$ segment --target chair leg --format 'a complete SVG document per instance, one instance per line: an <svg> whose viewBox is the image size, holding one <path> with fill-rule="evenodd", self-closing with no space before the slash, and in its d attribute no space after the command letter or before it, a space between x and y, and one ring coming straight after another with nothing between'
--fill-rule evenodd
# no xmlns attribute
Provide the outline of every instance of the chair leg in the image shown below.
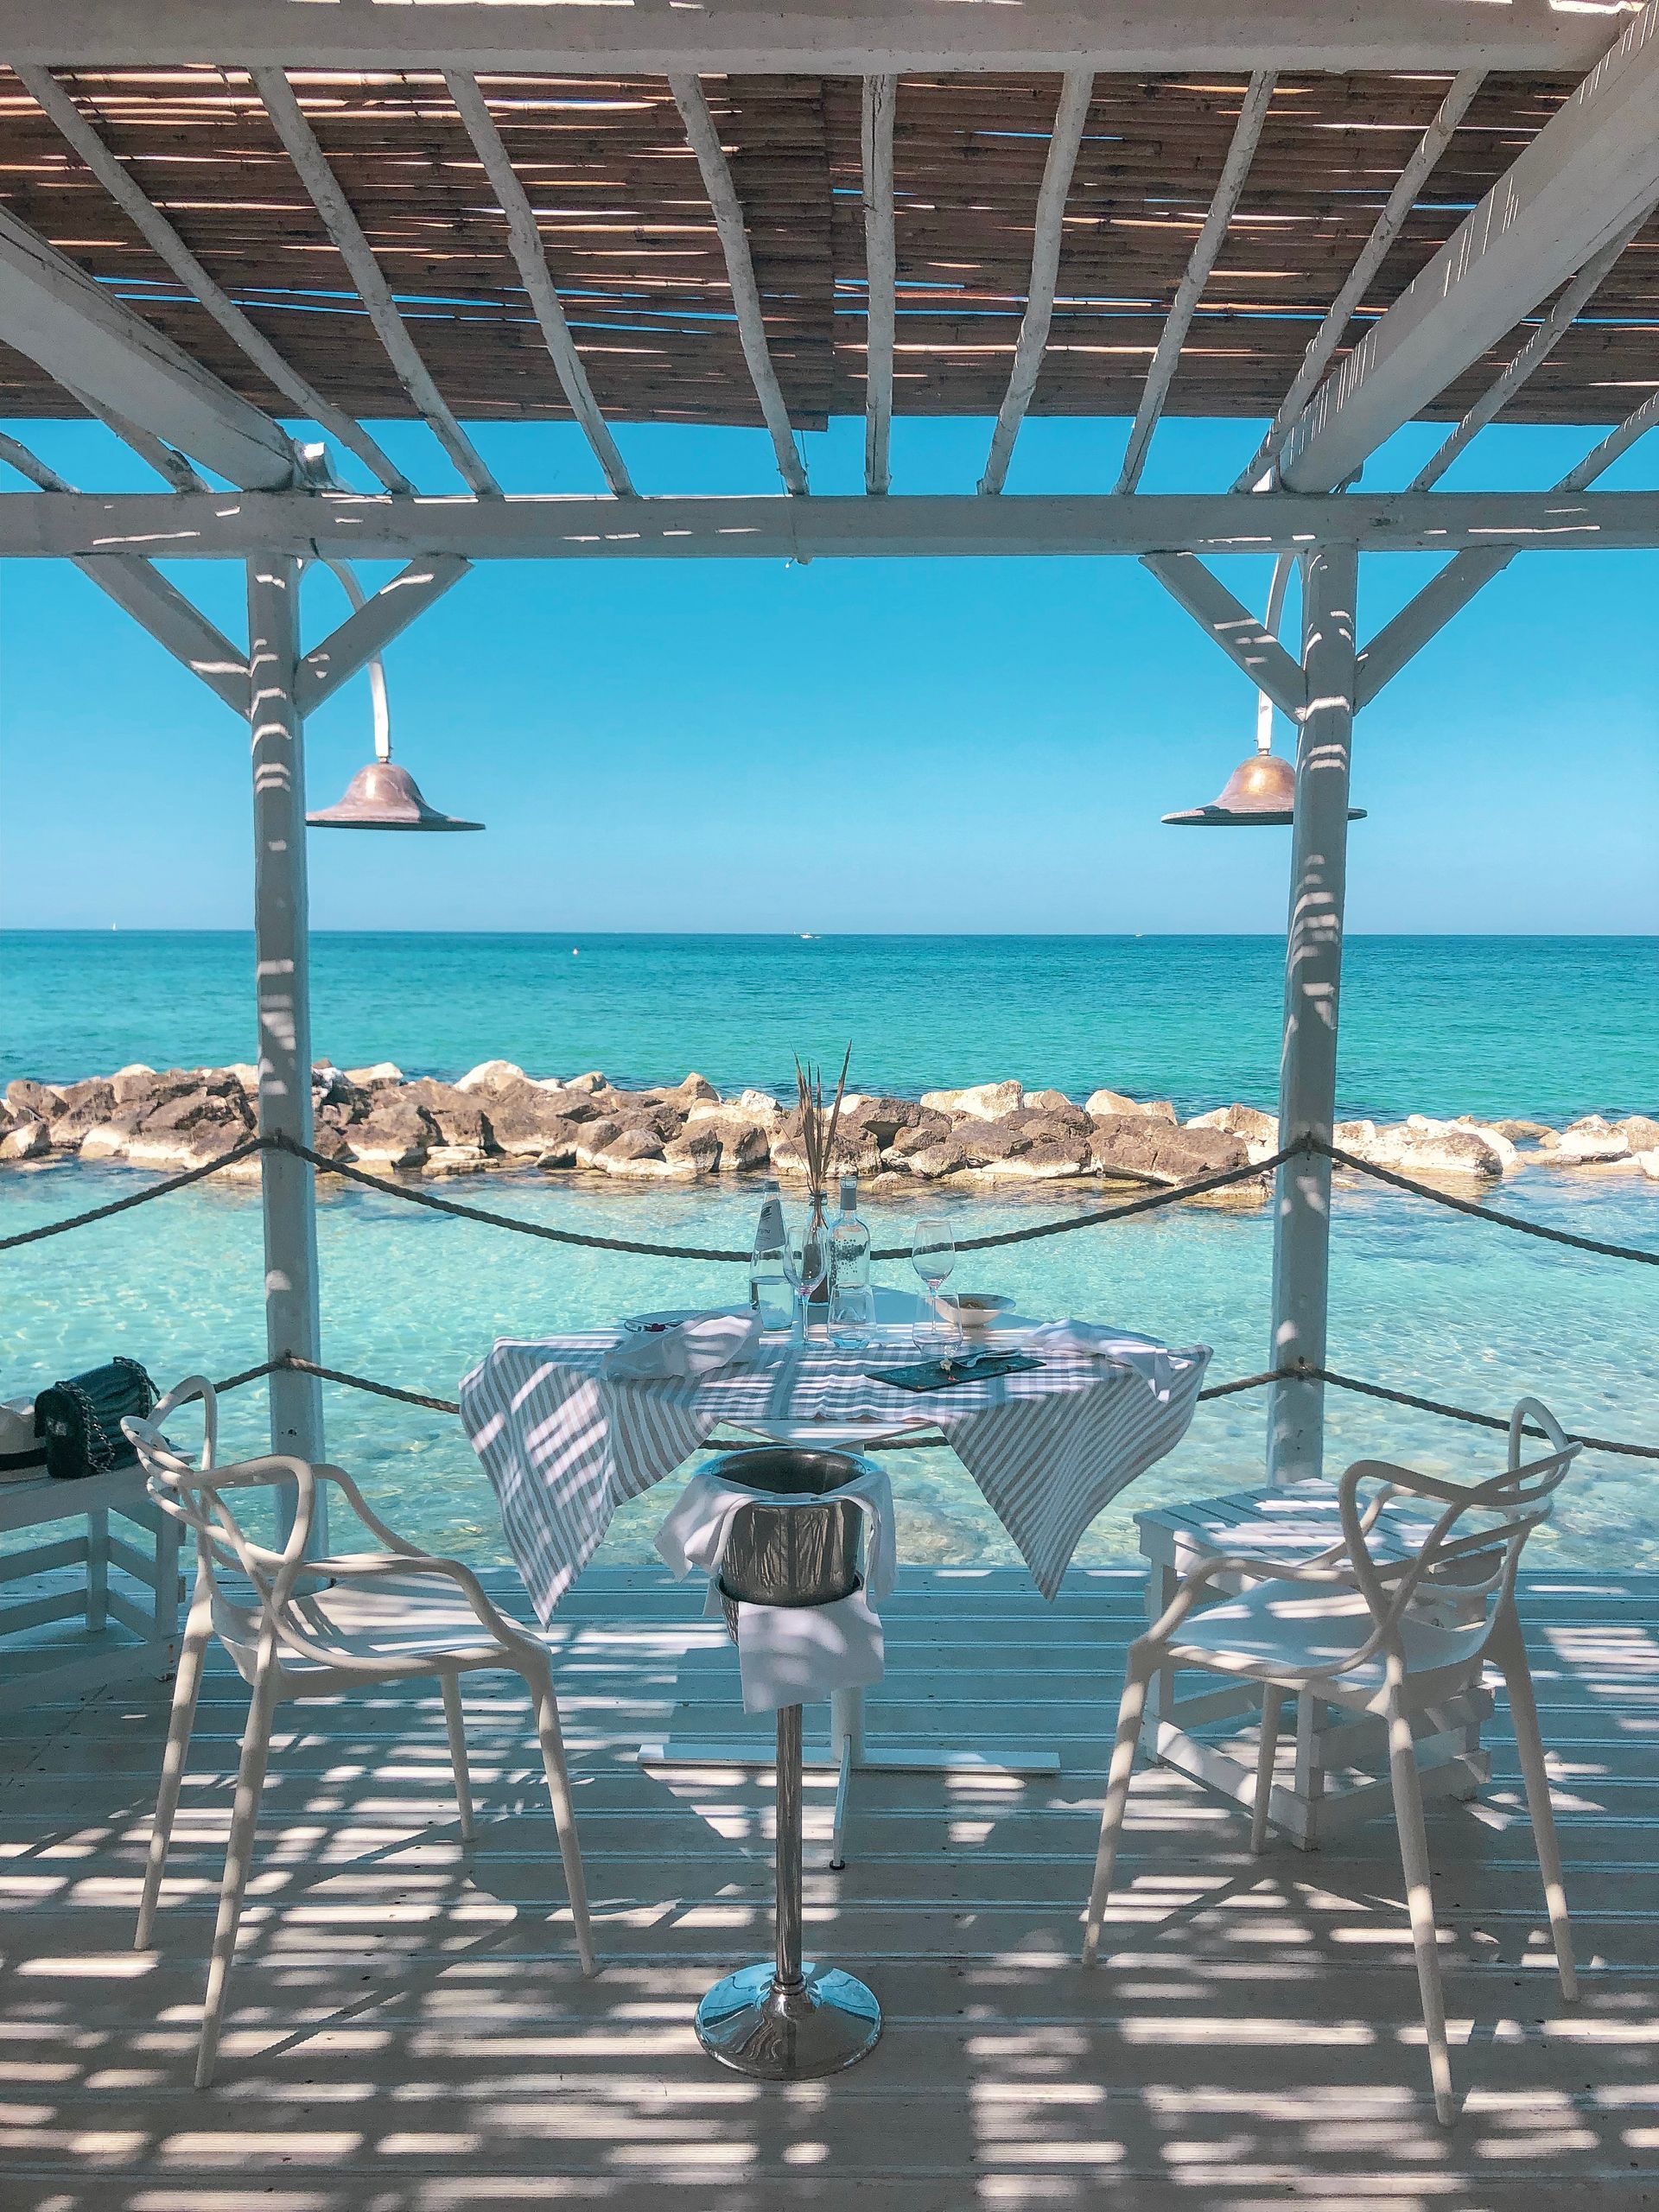
<svg viewBox="0 0 1659 2212"><path fill-rule="evenodd" d="M267 1760L276 1685L275 1669L262 1666L256 1681L244 1736L230 1834L207 1981L195 2080L198 2090L208 2087L213 2079L236 1940L251 1857Z"/></svg>
<svg viewBox="0 0 1659 2212"><path fill-rule="evenodd" d="M162 1770L156 1806L143 1892L135 1936L135 1948L142 1950L148 1947L163 1876L188 1757L207 1646L212 1633L209 1606L194 1605L179 1657Z"/></svg>
<svg viewBox="0 0 1659 2212"><path fill-rule="evenodd" d="M1122 1695L1103 1814L1095 1872L1086 1914L1082 1963L1093 1966L1096 1959L1103 1922L1110 1891L1114 1866L1140 1734L1141 1719L1153 1667L1149 1656L1139 1646L1131 1649L1128 1677Z"/></svg>
<svg viewBox="0 0 1659 2212"><path fill-rule="evenodd" d="M537 1728L550 1796L582 1973L591 1979L597 1972L583 1869L570 1795L556 1699L550 1672L545 1678L526 1677L534 1708Z"/></svg>
<svg viewBox="0 0 1659 2212"><path fill-rule="evenodd" d="M1561 1863L1531 1675L1518 1619L1511 1613L1498 1620L1488 1649L1503 1677L1522 1765L1536 1854L1542 1879L1561 1988L1566 1999L1576 1999L1578 1986Z"/></svg>
<svg viewBox="0 0 1659 2212"><path fill-rule="evenodd" d="M1269 1809L1281 1716L1282 1694L1271 1685L1264 1687L1249 1849L1253 1854L1260 1855L1265 1849L1269 1817Z"/></svg>
<svg viewBox="0 0 1659 2212"><path fill-rule="evenodd" d="M460 1829L463 1841L471 1841L475 1833L474 1808L471 1789L462 1703L459 1683L454 1676L446 1672L440 1677L460 1820Z"/></svg>
<svg viewBox="0 0 1659 2212"><path fill-rule="evenodd" d="M1443 2125L1450 2125L1455 2114L1427 1839L1414 1742L1408 1717L1396 1700L1388 1711L1390 1777L1410 1917L1437 2117Z"/></svg>

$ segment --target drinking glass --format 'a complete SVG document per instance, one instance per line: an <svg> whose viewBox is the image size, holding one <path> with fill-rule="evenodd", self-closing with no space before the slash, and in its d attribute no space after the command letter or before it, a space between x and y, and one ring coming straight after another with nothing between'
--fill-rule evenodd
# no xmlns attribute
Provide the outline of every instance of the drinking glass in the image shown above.
<svg viewBox="0 0 1659 2212"><path fill-rule="evenodd" d="M829 1318L829 1332L831 1344L841 1350L861 1350L874 1339L875 1323L874 1292L869 1285L838 1285L831 1288Z"/></svg>
<svg viewBox="0 0 1659 2212"><path fill-rule="evenodd" d="M808 1334L810 1301L824 1283L828 1271L829 1254L828 1237L812 1231L810 1224L787 1230L784 1249L785 1271L795 1296L795 1317L794 1332L797 1341L804 1342Z"/></svg>
<svg viewBox="0 0 1659 2212"><path fill-rule="evenodd" d="M947 1332L938 1299L940 1287L954 1269L956 1256L953 1234L949 1219L943 1217L923 1217L916 1223L912 1239L912 1266L926 1287L929 1305L925 1319L918 1315L913 1339L918 1347L945 1341Z"/></svg>

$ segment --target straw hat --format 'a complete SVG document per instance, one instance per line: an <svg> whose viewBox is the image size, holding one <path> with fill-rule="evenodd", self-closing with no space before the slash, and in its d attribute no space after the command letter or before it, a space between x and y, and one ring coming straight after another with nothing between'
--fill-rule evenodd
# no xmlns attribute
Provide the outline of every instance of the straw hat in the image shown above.
<svg viewBox="0 0 1659 2212"><path fill-rule="evenodd" d="M45 1442L35 1434L33 1401L0 1403L0 1480L34 1475L45 1465Z"/></svg>

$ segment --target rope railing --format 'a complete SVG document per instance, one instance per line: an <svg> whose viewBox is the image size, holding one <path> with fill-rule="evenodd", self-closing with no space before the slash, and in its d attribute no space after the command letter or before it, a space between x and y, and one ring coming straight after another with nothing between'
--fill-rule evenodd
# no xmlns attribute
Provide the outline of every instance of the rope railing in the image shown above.
<svg viewBox="0 0 1659 2212"><path fill-rule="evenodd" d="M1487 1414L1357 1378L1325 1367L1299 1363L1205 1388L1198 1395L1198 1403L1220 1400L1285 1381L1315 1382L1373 1399L1402 1405L1453 1421L1507 1433L1510 1417ZM311 1362L295 1355L287 1355L216 1386L222 1392L282 1367L385 1399L450 1415L459 1415L459 1402L431 1394L415 1391ZM1644 1446L1580 1434L1576 1438L1586 1449L1659 1462L1659 1446ZM950 1449L945 1437L906 1438L898 1449ZM724 1450L727 1446L711 1444L699 1448ZM1543 1435L1542 1429L1529 1428L1529 1433Z"/></svg>
<svg viewBox="0 0 1659 2212"><path fill-rule="evenodd" d="M637 1255L724 1264L747 1264L749 1251L610 1237L533 1222L410 1187L277 1135L251 1138L216 1160L185 1171L97 1208L0 1238L0 1254L86 1227L172 1194L265 1151L281 1151L307 1161L321 1173L334 1174L401 1201L454 1217L557 1243ZM1316 1136L1305 1135L1265 1160L1151 1192L1144 1197L1020 1228L957 1241L957 1252L990 1249L1065 1234L1140 1216L1265 1176L1294 1157L1321 1154L1344 1168L1462 1215L1558 1245L1642 1264L1659 1265L1659 1251L1588 1237L1484 1206L1370 1162ZM888 1262L909 1257L906 1247L885 1247L874 1249L872 1258Z"/></svg>

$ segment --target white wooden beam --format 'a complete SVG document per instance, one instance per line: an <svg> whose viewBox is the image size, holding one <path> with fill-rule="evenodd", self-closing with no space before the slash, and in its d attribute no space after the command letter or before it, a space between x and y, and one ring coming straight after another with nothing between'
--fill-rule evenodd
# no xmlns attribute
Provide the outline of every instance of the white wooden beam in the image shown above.
<svg viewBox="0 0 1659 2212"><path fill-rule="evenodd" d="M869 495L884 496L891 486L889 458L896 316L896 251L894 200L893 140L898 78L890 74L865 79L862 87L861 140L867 283L865 484Z"/></svg>
<svg viewBox="0 0 1659 2212"><path fill-rule="evenodd" d="M1121 493L1133 493L1140 480L1153 434L1165 404L1199 301L1222 248L1270 106L1275 79L1273 71L1257 71L1249 80L1213 200L1195 242L1155 349L1130 433L1116 489Z"/></svg>
<svg viewBox="0 0 1659 2212"><path fill-rule="evenodd" d="M250 72L253 85L327 234L340 254L352 283L404 388L473 492L488 496L500 488L436 386L404 323L372 249L282 69L256 67Z"/></svg>
<svg viewBox="0 0 1659 2212"><path fill-rule="evenodd" d="M297 456L285 433L258 410L236 395L162 334L8 213L0 210L0 329L7 344L31 359L59 381L147 429L234 484L267 488L289 485L297 476Z"/></svg>
<svg viewBox="0 0 1659 2212"><path fill-rule="evenodd" d="M1253 615L1194 554L1180 552L1145 556L1142 563L1258 690L1293 721L1301 718L1307 694L1301 666L1257 616Z"/></svg>
<svg viewBox="0 0 1659 2212"><path fill-rule="evenodd" d="M161 559L244 557L262 545L330 560L409 559L447 554L469 560L1001 557L1261 554L1304 550L1311 542L1351 543L1372 551L1624 550L1659 546L1659 492L1434 492L1429 493L1035 495L988 500L969 496L732 497L652 498L620 504L607 496L518 496L487 500L321 493L215 494L22 493L0 494L0 559L134 554Z"/></svg>
<svg viewBox="0 0 1659 2212"><path fill-rule="evenodd" d="M534 211L514 168L486 99L475 79L467 72L449 71L444 79L506 221L511 250L566 401L583 431L611 490L620 496L632 496L634 486L593 391L552 279Z"/></svg>
<svg viewBox="0 0 1659 2212"><path fill-rule="evenodd" d="M669 84L700 171L725 260L740 342L773 447L781 479L791 495L804 495L809 491L806 473L796 447L786 404L771 358L743 214L720 137L696 75L670 73Z"/></svg>
<svg viewBox="0 0 1659 2212"><path fill-rule="evenodd" d="M308 715L465 575L471 564L454 556L441 556L414 560L338 626L324 640L302 656L296 677L296 700L302 715Z"/></svg>
<svg viewBox="0 0 1659 2212"><path fill-rule="evenodd" d="M1236 481L1235 490L1255 487L1277 457L1290 429L1319 383L1380 266L1409 216L1430 175L1450 143L1486 77L1483 67L1464 69L1455 77L1430 125L1407 162L1351 270L1310 342L1292 384L1254 458Z"/></svg>
<svg viewBox="0 0 1659 2212"><path fill-rule="evenodd" d="M861 76L887 71L1061 71L1072 67L1135 73L1248 71L1257 67L1332 72L1495 68L1570 73L1588 67L1612 35L1618 0L1579 0L1579 4L1470 4L1470 0L1372 0L1365 6L1310 0L1021 0L1021 5L964 5L935 0L722 0L719 6L480 5L470 0L425 0L415 6L355 0L305 6L294 0L147 0L143 7L103 0L0 0L0 54L46 63L113 65L231 59L297 67L495 69L650 75L671 68L715 74L735 72Z"/></svg>
<svg viewBox="0 0 1659 2212"><path fill-rule="evenodd" d="M292 558L261 554L246 567L252 693L250 720L255 845L253 902L258 1046L257 1126L259 1134L308 1147L313 1141L303 719L294 692L298 656L298 565ZM315 1170L290 1151L267 1151L261 1155L267 1355L275 1363L294 1357L321 1363ZM270 1378L270 1449L316 1464L325 1458L322 1405L318 1379L280 1364ZM316 1549L326 1549L326 1530L316 1530Z"/></svg>
<svg viewBox="0 0 1659 2212"><path fill-rule="evenodd" d="M1659 191L1659 0L1650 0L1611 51L1533 139L1452 238L1320 387L1294 426L1281 457L1280 475L1287 488L1306 493L1328 489L1351 478L1370 454L1622 231Z"/></svg>
<svg viewBox="0 0 1659 2212"><path fill-rule="evenodd" d="M1644 226L1653 209L1647 205L1562 290L1537 328L1411 480L1410 491L1432 489L1481 429L1489 424L1549 358L1637 232Z"/></svg>
<svg viewBox="0 0 1659 2212"><path fill-rule="evenodd" d="M1376 696L1401 669L1516 557L1516 550L1475 548L1459 552L1375 637L1359 656L1357 703L1362 707ZM1581 495L1640 439L1659 424L1659 392L1656 392L1604 437L1554 488L1548 498L1570 499Z"/></svg>
<svg viewBox="0 0 1659 2212"><path fill-rule="evenodd" d="M992 496L1002 491L1014 448L1038 381L1052 318L1066 202L1092 96L1093 72L1067 72L1063 79L1036 207L1027 302L1019 331L1008 385L1001 405L979 493Z"/></svg>
<svg viewBox="0 0 1659 2212"><path fill-rule="evenodd" d="M1353 548L1320 546L1303 563L1304 646L1308 706L1299 733L1281 1066L1279 1144L1284 1149L1308 1135L1331 1141L1335 1110L1356 657L1357 561ZM1328 1300L1331 1160L1316 1153L1293 1157L1277 1170L1274 1192L1270 1369L1325 1365ZM1274 1384L1268 1412L1268 1476L1276 1485L1316 1478L1322 1473L1323 1385L1300 1378Z"/></svg>
<svg viewBox="0 0 1659 2212"><path fill-rule="evenodd" d="M126 556L85 556L73 558L74 566L238 714L246 715L249 703L249 676L245 657L145 558ZM39 488L55 496L77 496L67 481L16 439L0 432L0 459Z"/></svg>
<svg viewBox="0 0 1659 2212"><path fill-rule="evenodd" d="M155 207L48 68L23 63L16 72L24 87L178 280L261 373L295 408L362 460L385 489L403 492L412 487L361 424L322 397L304 377L292 368L190 251L168 219Z"/></svg>
<svg viewBox="0 0 1659 2212"><path fill-rule="evenodd" d="M64 386L93 419L99 421L122 442L125 444L175 490L193 492L211 490L207 482L187 456L95 397L67 385Z"/></svg>

